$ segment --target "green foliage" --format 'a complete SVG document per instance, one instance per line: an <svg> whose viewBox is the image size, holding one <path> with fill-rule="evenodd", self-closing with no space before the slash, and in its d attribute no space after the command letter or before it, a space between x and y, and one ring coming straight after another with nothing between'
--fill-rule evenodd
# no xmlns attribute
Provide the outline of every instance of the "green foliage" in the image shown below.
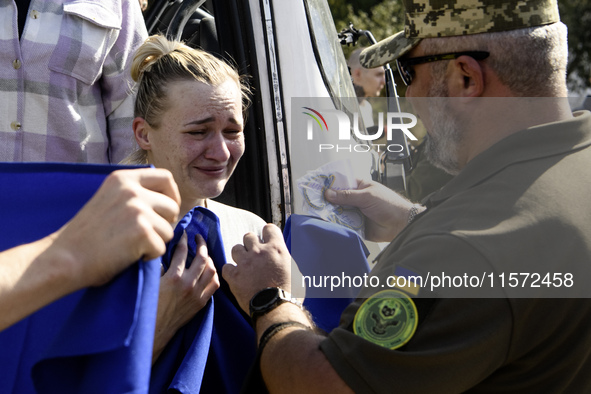
<svg viewBox="0 0 591 394"><path fill-rule="evenodd" d="M403 29L404 21L403 5L400 1L361 0L345 2L340 0L328 0L338 32L352 24L356 29L365 30L370 30L377 42ZM362 38L357 44L363 46L368 46L369 42L366 38ZM354 47L343 47L346 58L354 48Z"/></svg>
<svg viewBox="0 0 591 394"><path fill-rule="evenodd" d="M562 21L567 25L569 32L569 63L567 68L569 89L573 91L579 91L591 87L591 2L588 0L559 0L558 3Z"/></svg>

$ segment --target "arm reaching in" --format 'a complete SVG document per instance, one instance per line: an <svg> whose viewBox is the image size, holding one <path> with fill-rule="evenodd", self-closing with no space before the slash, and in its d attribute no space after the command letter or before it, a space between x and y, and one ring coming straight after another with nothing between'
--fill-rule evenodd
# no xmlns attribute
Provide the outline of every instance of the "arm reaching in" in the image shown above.
<svg viewBox="0 0 591 394"><path fill-rule="evenodd" d="M190 266L186 269L187 245L187 236L185 232L177 245L171 261L170 267L162 277L160 283L153 355L153 362L155 362L179 328L183 326L200 310L205 306L213 294L220 286L219 279L212 259L208 256L207 247L204 240L200 235L196 235L197 247L196 255Z"/></svg>
<svg viewBox="0 0 591 394"><path fill-rule="evenodd" d="M261 372L270 393L324 393L328 392L351 393L350 389L335 371L319 348L319 344L325 337L315 332L313 323L306 312L294 304L286 302L258 318L255 327L259 343L263 333L274 324L284 322L296 322L304 326L291 326L282 330L271 338L265 345L261 360ZM236 245L232 250L232 256L238 265L225 264L222 273L242 309L248 313L251 298L259 291L267 287L278 287L290 292L291 286L291 257L283 240L281 230L274 225L268 224L263 229L262 243L255 234L249 233L244 236L244 245Z"/></svg>
<svg viewBox="0 0 591 394"><path fill-rule="evenodd" d="M232 257L238 265L226 264L223 268L222 273L241 307L245 312L249 313L249 301L259 291L267 287L279 287L291 293L291 257L283 240L283 236L280 229L276 225L266 224L262 231L263 243L255 233L247 233L243 239L244 245L235 245L232 250Z"/></svg>
<svg viewBox="0 0 591 394"><path fill-rule="evenodd" d="M53 234L32 243L16 247L0 253L0 330L4 329L46 305L70 293L85 287L105 284L117 274L141 258L152 259L164 253L166 244L173 236L171 223L176 221L179 213L180 195L170 172L159 169L118 170L109 175L95 194L74 218Z"/></svg>
<svg viewBox="0 0 591 394"><path fill-rule="evenodd" d="M379 242L388 242L394 239L406 225L408 222L411 208L416 207L419 212L424 211L424 207L414 204L385 186L379 183L373 181L369 182L361 180L358 183L358 188L354 190L342 190L338 191L329 189L325 192L325 198L330 202L334 204L346 206L353 206L359 208L366 217L365 233L368 240Z"/></svg>

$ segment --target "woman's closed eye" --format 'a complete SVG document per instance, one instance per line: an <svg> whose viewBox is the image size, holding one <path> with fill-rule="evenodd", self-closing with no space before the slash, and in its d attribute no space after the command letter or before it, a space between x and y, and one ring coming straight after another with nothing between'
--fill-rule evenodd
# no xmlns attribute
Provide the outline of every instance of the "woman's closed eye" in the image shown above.
<svg viewBox="0 0 591 394"><path fill-rule="evenodd" d="M239 137L243 134L243 130L241 129L226 129L228 130L224 130L224 134L226 137L227 138L241 138Z"/></svg>
<svg viewBox="0 0 591 394"><path fill-rule="evenodd" d="M207 134L207 130L191 130L184 133L196 137L203 137Z"/></svg>

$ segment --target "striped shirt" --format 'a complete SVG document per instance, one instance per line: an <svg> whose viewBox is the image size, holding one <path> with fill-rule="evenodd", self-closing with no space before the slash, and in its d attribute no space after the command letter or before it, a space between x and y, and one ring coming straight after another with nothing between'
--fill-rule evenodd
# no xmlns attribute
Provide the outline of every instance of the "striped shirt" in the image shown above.
<svg viewBox="0 0 591 394"><path fill-rule="evenodd" d="M134 53L147 37L144 21L137 0L32 0L20 41L18 34L17 9L14 0L0 0L0 161L40 161L116 163L133 150L135 144L131 127L133 115L133 84L129 72Z"/></svg>

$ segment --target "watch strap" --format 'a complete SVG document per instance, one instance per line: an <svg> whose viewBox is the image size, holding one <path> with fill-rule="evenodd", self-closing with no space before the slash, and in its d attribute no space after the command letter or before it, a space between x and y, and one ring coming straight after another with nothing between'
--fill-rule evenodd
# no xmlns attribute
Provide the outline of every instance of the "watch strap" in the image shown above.
<svg viewBox="0 0 591 394"><path fill-rule="evenodd" d="M274 309L278 306L286 302L289 302L299 307L299 308L303 308L302 303L296 299L292 297L290 293L283 289L279 288L265 288L257 293L251 300L250 305L250 316L254 324L257 318L268 313ZM253 300L255 300L260 293L270 290L270 289L277 290L277 297L270 303L263 308L257 308L253 307Z"/></svg>

